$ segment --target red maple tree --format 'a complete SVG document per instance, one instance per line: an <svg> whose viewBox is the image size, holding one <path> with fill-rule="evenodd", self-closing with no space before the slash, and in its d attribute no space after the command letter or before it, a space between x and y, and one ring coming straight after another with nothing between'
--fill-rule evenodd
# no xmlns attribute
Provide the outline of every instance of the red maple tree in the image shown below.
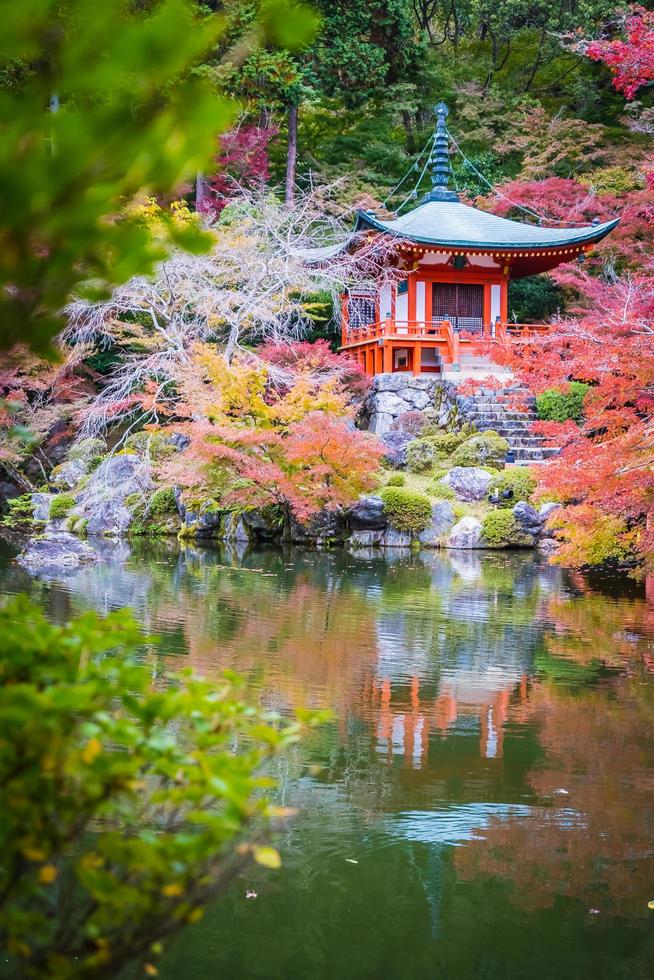
<svg viewBox="0 0 654 980"><path fill-rule="evenodd" d="M622 14L619 19L623 37L595 40L584 46L585 54L592 59L605 64L613 76L613 86L629 100L633 99L637 91L642 87L654 81L654 12L639 5L631 5L628 14Z"/></svg>

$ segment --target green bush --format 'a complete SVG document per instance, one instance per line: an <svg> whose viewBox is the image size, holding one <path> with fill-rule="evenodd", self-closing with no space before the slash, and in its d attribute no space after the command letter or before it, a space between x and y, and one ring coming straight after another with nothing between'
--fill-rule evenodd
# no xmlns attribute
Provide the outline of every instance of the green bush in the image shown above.
<svg viewBox="0 0 654 980"><path fill-rule="evenodd" d="M439 458L447 458L467 439L465 434L442 431L433 435L425 436L428 440L435 448Z"/></svg>
<svg viewBox="0 0 654 980"><path fill-rule="evenodd" d="M513 542L520 529L517 521L512 512L505 510L494 510L485 515L482 521L482 530L483 542L490 547L506 547Z"/></svg>
<svg viewBox="0 0 654 980"><path fill-rule="evenodd" d="M451 487L446 484L436 481L430 488L430 492L431 496L437 499L448 500L456 499L456 495Z"/></svg>
<svg viewBox="0 0 654 980"><path fill-rule="evenodd" d="M174 514L178 512L174 490L170 487L166 487L158 490L154 493L150 501L147 509L150 516L158 516Z"/></svg>
<svg viewBox="0 0 654 980"><path fill-rule="evenodd" d="M34 520L33 516L34 512L34 507L30 493L16 497L11 498L6 501L8 513L2 520L2 525L12 528L25 524L32 524Z"/></svg>
<svg viewBox="0 0 654 980"><path fill-rule="evenodd" d="M506 440L496 435L479 434L467 439L455 452L452 457L453 466L481 466L488 465L498 468L503 468L508 448L508 444Z"/></svg>
<svg viewBox="0 0 654 980"><path fill-rule="evenodd" d="M488 489L489 496L497 492L501 498L497 506L501 508L509 508L519 501L528 501L535 489L537 481L527 468L516 467L500 472L492 481ZM502 493L508 490L514 491L512 497L508 499L503 498Z"/></svg>
<svg viewBox="0 0 654 980"><path fill-rule="evenodd" d="M551 389L546 390L536 397L536 407L539 420L562 422L570 420L580 423L583 419L584 398L589 390L590 386L581 382L572 381L568 384L567 390Z"/></svg>
<svg viewBox="0 0 654 980"><path fill-rule="evenodd" d="M415 439L408 443L406 450L406 462L407 468L410 472L417 473L425 472L432 468L437 458L436 449L431 441L426 439Z"/></svg>
<svg viewBox="0 0 654 980"><path fill-rule="evenodd" d="M390 487L395 487L404 486L406 482L405 475L398 473L390 475L387 481L386 485Z"/></svg>
<svg viewBox="0 0 654 980"><path fill-rule="evenodd" d="M81 978L118 976L132 958L150 964L161 953L162 942L201 915L202 906L215 899L252 859L269 868L279 867L279 854L267 844L273 812L262 790L262 776L270 788L270 760L298 740L303 724L285 720L247 703L237 677L213 676L207 681L188 672L152 678L151 668L139 662L146 639L131 615L120 611L103 618L91 611L63 626L54 626L23 596L0 608L0 782L2 786L0 923L3 940L3 973L24 977ZM322 716L297 713L299 719L313 726Z"/></svg>
<svg viewBox="0 0 654 980"><path fill-rule="evenodd" d="M548 321L556 312L565 310L565 297L562 289L558 286L546 275L539 275L517 280L510 280L508 290L508 303L510 317L519 323L535 323Z"/></svg>
<svg viewBox="0 0 654 980"><path fill-rule="evenodd" d="M49 515L50 519L53 519L66 517L76 502L73 494L69 493L60 493L50 502Z"/></svg>
<svg viewBox="0 0 654 980"><path fill-rule="evenodd" d="M430 525L432 508L431 501L426 495L401 487L386 487L380 493L388 520L398 530L414 532L418 532Z"/></svg>

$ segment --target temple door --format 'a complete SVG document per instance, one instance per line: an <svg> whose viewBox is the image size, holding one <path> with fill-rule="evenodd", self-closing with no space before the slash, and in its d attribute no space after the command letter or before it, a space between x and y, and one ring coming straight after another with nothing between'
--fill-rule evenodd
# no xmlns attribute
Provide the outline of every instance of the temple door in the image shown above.
<svg viewBox="0 0 654 980"><path fill-rule="evenodd" d="M432 319L437 320L449 320L456 331L477 332L482 332L483 328L484 300L484 286L479 284L441 283L434 283L432 299Z"/></svg>

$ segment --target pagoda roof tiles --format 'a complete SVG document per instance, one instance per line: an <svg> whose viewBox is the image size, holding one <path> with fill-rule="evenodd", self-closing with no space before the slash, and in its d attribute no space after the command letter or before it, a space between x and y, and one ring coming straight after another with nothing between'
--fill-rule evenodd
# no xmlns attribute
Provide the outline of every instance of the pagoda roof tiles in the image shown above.
<svg viewBox="0 0 654 980"><path fill-rule="evenodd" d="M428 200L411 211L391 220L383 220L367 211L357 211L356 231L371 228L416 243L447 249L460 248L484 251L515 249L537 250L596 243L605 237L619 222L619 218L600 224L580 227L548 228L507 219L456 201Z"/></svg>

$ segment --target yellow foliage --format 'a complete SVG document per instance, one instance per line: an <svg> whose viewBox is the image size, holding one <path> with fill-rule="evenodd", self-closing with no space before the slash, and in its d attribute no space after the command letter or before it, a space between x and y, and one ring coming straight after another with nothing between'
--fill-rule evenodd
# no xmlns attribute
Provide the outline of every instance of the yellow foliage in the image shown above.
<svg viewBox="0 0 654 980"><path fill-rule="evenodd" d="M51 864L47 864L42 866L40 870L39 869L38 879L41 884L52 884L56 879L58 875L58 872L55 866Z"/></svg>
<svg viewBox="0 0 654 980"><path fill-rule="evenodd" d="M87 764L91 764L102 751L102 744L97 738L91 738L86 745L82 752L82 760Z"/></svg>
<svg viewBox="0 0 654 980"><path fill-rule="evenodd" d="M172 883L167 885L162 888L162 894L166 897L177 897L183 895L183 887L178 883Z"/></svg>
<svg viewBox="0 0 654 980"><path fill-rule="evenodd" d="M259 846L254 848L254 858L257 863L269 869L279 869L281 866L281 859L279 853L275 848L268 846Z"/></svg>

